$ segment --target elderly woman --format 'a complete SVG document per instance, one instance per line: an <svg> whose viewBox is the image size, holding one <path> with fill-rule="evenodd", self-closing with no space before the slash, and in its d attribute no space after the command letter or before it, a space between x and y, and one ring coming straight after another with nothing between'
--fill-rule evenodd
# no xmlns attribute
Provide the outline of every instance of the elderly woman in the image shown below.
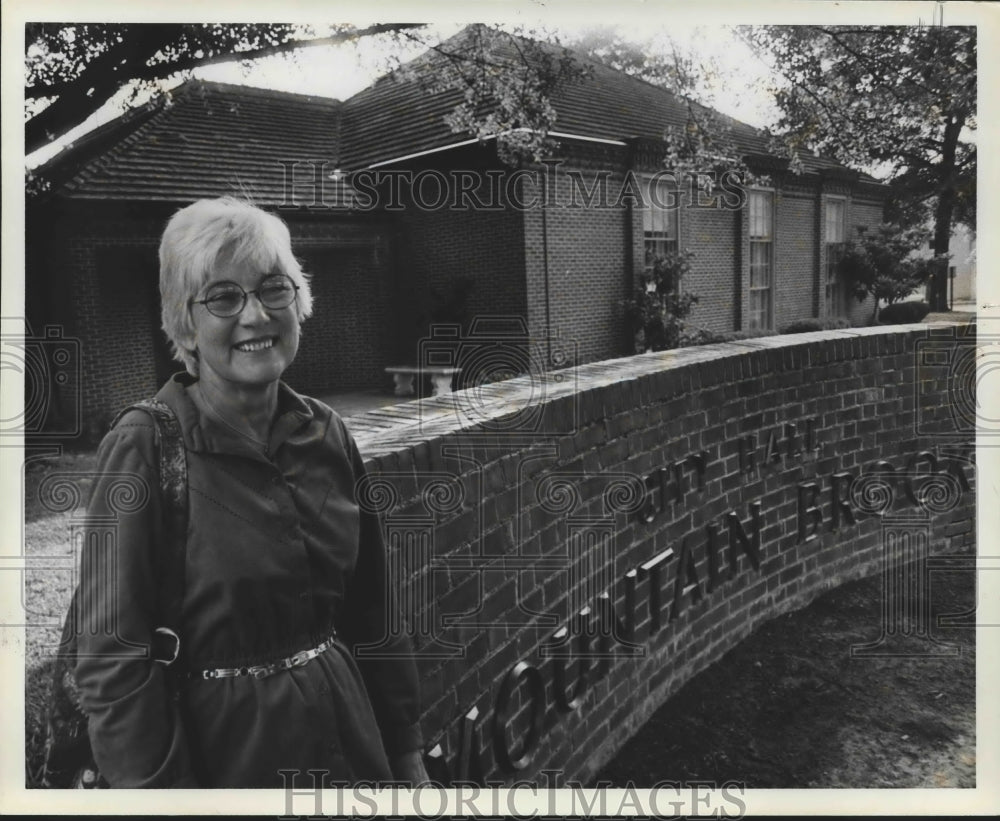
<svg viewBox="0 0 1000 821"><path fill-rule="evenodd" d="M386 558L378 520L355 503L354 488L364 469L360 454L338 415L322 403L296 393L280 379L297 354L301 323L312 311L309 284L291 252L289 231L280 219L246 203L227 198L198 201L175 214L164 231L160 251L163 327L187 373L176 374L156 395L174 411L182 431L188 466L188 522L177 662L169 668L121 649L152 644L158 621L159 552L164 550L153 421L144 411L130 410L104 439L98 455L104 477L128 474L143 477L151 491L150 504L118 517L116 548L109 556L82 563L81 594L99 612L110 613L116 629L80 636L77 674L94 754L103 776L115 787L273 787L314 785L308 770L325 771L322 783L427 779L421 760L417 676L405 641L382 646L379 658L354 657L354 645L387 641L392 598L386 583ZM100 484L89 509L92 516L106 515Z"/></svg>

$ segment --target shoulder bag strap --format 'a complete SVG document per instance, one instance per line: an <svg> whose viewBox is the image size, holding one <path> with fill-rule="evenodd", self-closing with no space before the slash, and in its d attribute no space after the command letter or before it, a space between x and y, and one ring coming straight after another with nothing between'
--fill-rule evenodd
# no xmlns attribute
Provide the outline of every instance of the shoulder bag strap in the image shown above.
<svg viewBox="0 0 1000 821"><path fill-rule="evenodd" d="M159 484L162 501L165 551L160 563L163 585L160 592L161 613L164 624L176 634L180 624L185 587L185 562L188 516L188 497L186 452L179 423L172 409L164 402L154 399L146 399L126 408L117 415L112 426L129 410L136 409L144 411L153 419L158 457Z"/></svg>

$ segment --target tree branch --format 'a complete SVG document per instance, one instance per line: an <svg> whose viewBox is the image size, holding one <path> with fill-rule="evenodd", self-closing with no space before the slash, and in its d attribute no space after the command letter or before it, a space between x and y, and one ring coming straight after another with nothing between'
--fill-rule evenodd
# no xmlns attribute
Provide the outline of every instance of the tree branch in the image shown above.
<svg viewBox="0 0 1000 821"><path fill-rule="evenodd" d="M910 72L894 70L892 66L884 66L872 60L866 55L849 46L831 30L821 26L811 27L829 37L839 46L859 62L874 69L882 78L892 74L905 82L914 86L933 99L938 99L944 89L940 88L936 90L929 87L925 84L917 81ZM907 100L899 95L891 86L885 83L879 84L900 102L905 104L909 104ZM878 36L878 32L864 31L855 31L854 33Z"/></svg>
<svg viewBox="0 0 1000 821"><path fill-rule="evenodd" d="M155 64L146 70L136 74L136 79L149 80L160 79L175 73L203 66L260 59L298 50L324 46L334 46L365 37L399 30L425 27L427 24L404 23L400 24L377 24L364 29L347 31L325 37L306 40L296 40L246 51L222 53L201 58L188 57L169 64Z"/></svg>
<svg viewBox="0 0 1000 821"><path fill-rule="evenodd" d="M341 32L327 37L289 41L246 51L220 53L202 57L184 56L176 60L152 64L148 62L158 51L181 38L181 27L176 25L139 27L135 36L124 41L98 57L77 77L65 83L28 87L38 95L25 93L27 97L46 97L56 95L55 101L25 123L25 149L29 154L85 120L121 88L133 81L151 82L202 66L259 59L306 48L337 45L362 37L400 30L420 28L427 24L416 23L375 24L364 29Z"/></svg>
<svg viewBox="0 0 1000 821"><path fill-rule="evenodd" d="M93 60L85 71L72 81L65 92L59 95L52 103L25 123L25 150L28 154L46 144L84 120L106 102L115 92L129 81L132 69L146 61L154 53L181 34L181 27L174 25L141 27L134 37L127 37Z"/></svg>

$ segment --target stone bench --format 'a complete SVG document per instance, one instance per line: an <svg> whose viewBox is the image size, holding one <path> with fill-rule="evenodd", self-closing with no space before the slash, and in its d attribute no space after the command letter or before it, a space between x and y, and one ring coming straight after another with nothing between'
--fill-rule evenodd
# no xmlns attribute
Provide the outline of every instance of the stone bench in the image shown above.
<svg viewBox="0 0 1000 821"><path fill-rule="evenodd" d="M394 380L394 393L398 396L411 396L415 394L414 383L415 376L425 374L431 376L432 386L432 395L439 395L451 392L451 385L453 377L461 372L461 368L446 367L390 366L385 368L385 372L391 374Z"/></svg>

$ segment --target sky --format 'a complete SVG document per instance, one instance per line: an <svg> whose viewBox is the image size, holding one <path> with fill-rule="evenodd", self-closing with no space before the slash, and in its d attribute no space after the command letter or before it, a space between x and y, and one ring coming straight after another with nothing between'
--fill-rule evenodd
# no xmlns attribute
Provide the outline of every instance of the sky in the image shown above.
<svg viewBox="0 0 1000 821"><path fill-rule="evenodd" d="M423 46L414 46L409 54L397 54L398 49L377 38L365 38L357 44L304 49L294 53L256 61L250 67L235 63L204 67L193 72L195 77L212 81L240 84L283 91L345 99L362 90L387 71L392 56L409 57L424 51ZM623 37L640 42L654 38L671 39L713 68L711 85L705 88L705 102L726 114L758 127L772 124L778 112L763 87L769 76L768 68L726 26L683 21L665 25L636 24L635 20L615 23ZM83 134L123 113L123 95L117 95L87 121L55 143L27 156L27 166L34 167L46 161ZM554 28L564 43L604 20L587 20L576 24L563 20ZM461 30L467 20L434 23L431 31L442 40ZM165 85L172 86L181 82L177 80Z"/></svg>
<svg viewBox="0 0 1000 821"><path fill-rule="evenodd" d="M281 90L335 97L345 99L370 84L382 71L386 54L379 44L370 39L356 48L350 47L304 50L292 60L279 59L263 60L242 76L237 66L216 66L198 71L202 78L227 82L238 82ZM695 25L654 27L623 24L616 26L624 36L638 41L655 36L667 36L716 64L722 70L717 87L716 108L756 126L764 126L776 112L770 99L755 88L756 83L765 79L768 74L766 67L748 47L721 25ZM588 25L574 26L562 23L557 32L566 43L586 29ZM434 30L442 40L459 31L465 22L434 26Z"/></svg>
<svg viewBox="0 0 1000 821"><path fill-rule="evenodd" d="M232 3L227 0L215 0L210 5L181 0L147 0L143 4L129 7L129 22L176 20L189 23L210 12L213 21L258 19L298 23L349 22L359 27L390 21L423 22L443 40L473 21L554 31L566 42L594 26L614 26L627 39L642 43L653 38L670 39L714 69L714 81L703 102L756 128L775 124L779 113L765 87L772 76L766 65L730 29L739 24L841 23L908 24L939 22L943 13L946 25L966 22L969 15L981 14L982 3L880 2L734 2L730 0L702 0L698 4L672 0L479 0L458 4L444 0L422 0L401 4L387 0L363 3L336 0L279 0L276 5L257 0ZM388 54L384 41L366 37L359 44L301 50L292 57L284 56L258 61L249 68L234 63L195 70L194 76L209 80L343 99L352 96L386 72ZM122 114L125 95L118 95L89 120L56 143L25 158L30 168L46 161L78 136ZM52 0L27 0L32 7L49 5ZM409 54L397 54L405 59L424 50L419 46ZM75 16L66 13L52 19L72 20ZM102 19L100 15L89 14L75 19ZM74 8L88 8L95 0L87 0Z"/></svg>

